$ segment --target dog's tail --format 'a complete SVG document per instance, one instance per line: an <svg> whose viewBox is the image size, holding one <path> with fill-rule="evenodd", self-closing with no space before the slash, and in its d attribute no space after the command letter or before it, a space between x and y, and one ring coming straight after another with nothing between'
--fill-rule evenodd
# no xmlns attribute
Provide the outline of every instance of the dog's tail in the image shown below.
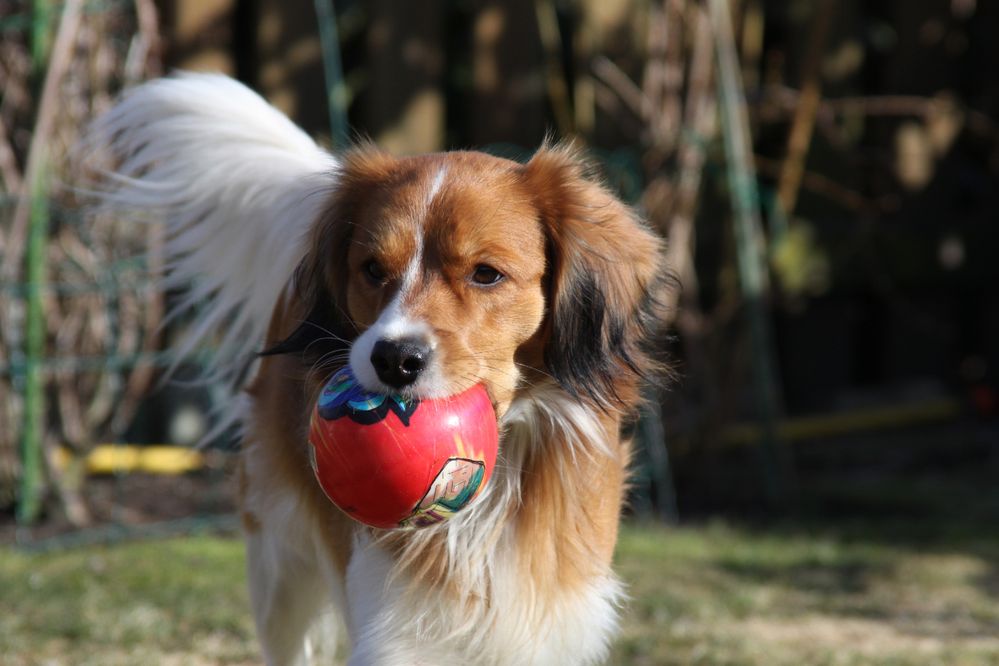
<svg viewBox="0 0 999 666"><path fill-rule="evenodd" d="M134 88L92 128L86 150L110 154L114 166L104 173L98 196L100 208L133 218L162 221L165 229L165 289L187 288L186 294L167 316L191 312L193 319L175 349L181 359L210 342L214 349L207 369L213 377L237 383L256 353L262 348L271 311L305 251L305 235L335 181L336 161L280 112L242 84L217 74L183 74L150 82Z"/></svg>

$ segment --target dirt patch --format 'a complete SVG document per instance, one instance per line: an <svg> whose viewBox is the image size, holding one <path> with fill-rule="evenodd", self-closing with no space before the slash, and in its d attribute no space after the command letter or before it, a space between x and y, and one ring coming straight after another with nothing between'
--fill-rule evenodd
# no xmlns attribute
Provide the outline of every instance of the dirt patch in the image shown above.
<svg viewBox="0 0 999 666"><path fill-rule="evenodd" d="M983 634L948 638L930 634L918 634L896 626L889 621L819 615L811 615L797 618L753 618L737 623L731 627L731 631L746 635L748 639L800 650L806 647L815 650L836 650L847 649L850 653L870 658L885 657L900 653L914 653L932 656L959 642L963 648L975 650L999 650L999 638Z"/></svg>

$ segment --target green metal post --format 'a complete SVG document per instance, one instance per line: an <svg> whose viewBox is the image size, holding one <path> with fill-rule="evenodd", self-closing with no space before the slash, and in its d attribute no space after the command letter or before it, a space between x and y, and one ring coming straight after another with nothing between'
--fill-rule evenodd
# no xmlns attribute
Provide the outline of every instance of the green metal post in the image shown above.
<svg viewBox="0 0 999 666"><path fill-rule="evenodd" d="M51 24L52 8L49 0L33 0L32 5L31 44L31 50L34 73L39 77L42 73L49 53L51 37L50 28Z"/></svg>
<svg viewBox="0 0 999 666"><path fill-rule="evenodd" d="M349 141L349 130L347 110L348 98L342 67L337 21L333 0L314 0L320 39L329 112L333 146L335 148L345 148Z"/></svg>
<svg viewBox="0 0 999 666"><path fill-rule="evenodd" d="M42 446L45 404L42 376L42 365L45 349L45 326L43 306L43 286L46 270L46 243L49 217L47 180L43 175L37 179L31 192L31 212L27 250L27 271L26 351L23 426L21 444L22 473L20 498L17 509L17 519L22 524L31 524L36 520L40 509L43 485L42 472ZM44 168L38 172L44 174Z"/></svg>
<svg viewBox="0 0 999 666"><path fill-rule="evenodd" d="M781 409L772 336L765 304L768 281L759 208L759 197L751 148L749 126L742 89L740 68L735 50L728 0L710 0L709 5L715 38L718 72L718 90L728 177L733 212L734 232L737 248L737 263L749 327L757 406L763 432L763 467L769 499L775 503L788 497L793 483L788 452L779 439L777 424Z"/></svg>
<svg viewBox="0 0 999 666"><path fill-rule="evenodd" d="M16 516L20 524L31 524L37 519L41 506L43 487L42 460L42 443L44 424L44 390L41 365L45 349L45 328L42 292L45 276L46 242L49 215L48 202L48 185L43 164L36 171L37 175L30 184L30 209L26 264L26 317L24 384L21 442L21 484ZM50 46L51 0L33 0L32 5L31 52L35 77L41 80L48 57Z"/></svg>

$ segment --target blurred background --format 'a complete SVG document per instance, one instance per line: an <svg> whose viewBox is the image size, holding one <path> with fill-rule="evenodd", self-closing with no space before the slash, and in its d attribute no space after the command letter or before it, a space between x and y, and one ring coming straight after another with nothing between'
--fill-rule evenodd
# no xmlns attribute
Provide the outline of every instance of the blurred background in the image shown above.
<svg viewBox="0 0 999 666"><path fill-rule="evenodd" d="M87 124L125 88L174 69L223 71L249 84L334 151L366 136L397 155L469 147L523 160L547 135L582 143L620 196L637 207L668 241L668 268L680 281L663 350L675 372L635 424L638 456L618 562L635 595L611 663L998 663L999 655L999 71L999 4L982 0L432 0L405 2L346 0L0 0L0 590L0 644L12 646L0 663L250 663L255 660L232 510L231 473L237 446L225 432L195 451L230 398L223 387L196 383L198 359L175 360L167 349L185 322L163 320L174 294L156 291L162 238L156 228L81 213L76 189L95 158L75 146Z"/></svg>

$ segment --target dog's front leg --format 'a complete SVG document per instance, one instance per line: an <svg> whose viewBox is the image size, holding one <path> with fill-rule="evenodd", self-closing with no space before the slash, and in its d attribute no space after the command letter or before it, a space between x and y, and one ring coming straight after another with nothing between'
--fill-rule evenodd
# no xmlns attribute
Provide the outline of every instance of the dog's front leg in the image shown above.
<svg viewBox="0 0 999 666"><path fill-rule="evenodd" d="M307 633L324 609L332 603L332 596L326 588L326 582L314 563L287 549L262 527L246 537L250 598L258 635L265 661L268 666L289 666L308 663Z"/></svg>

